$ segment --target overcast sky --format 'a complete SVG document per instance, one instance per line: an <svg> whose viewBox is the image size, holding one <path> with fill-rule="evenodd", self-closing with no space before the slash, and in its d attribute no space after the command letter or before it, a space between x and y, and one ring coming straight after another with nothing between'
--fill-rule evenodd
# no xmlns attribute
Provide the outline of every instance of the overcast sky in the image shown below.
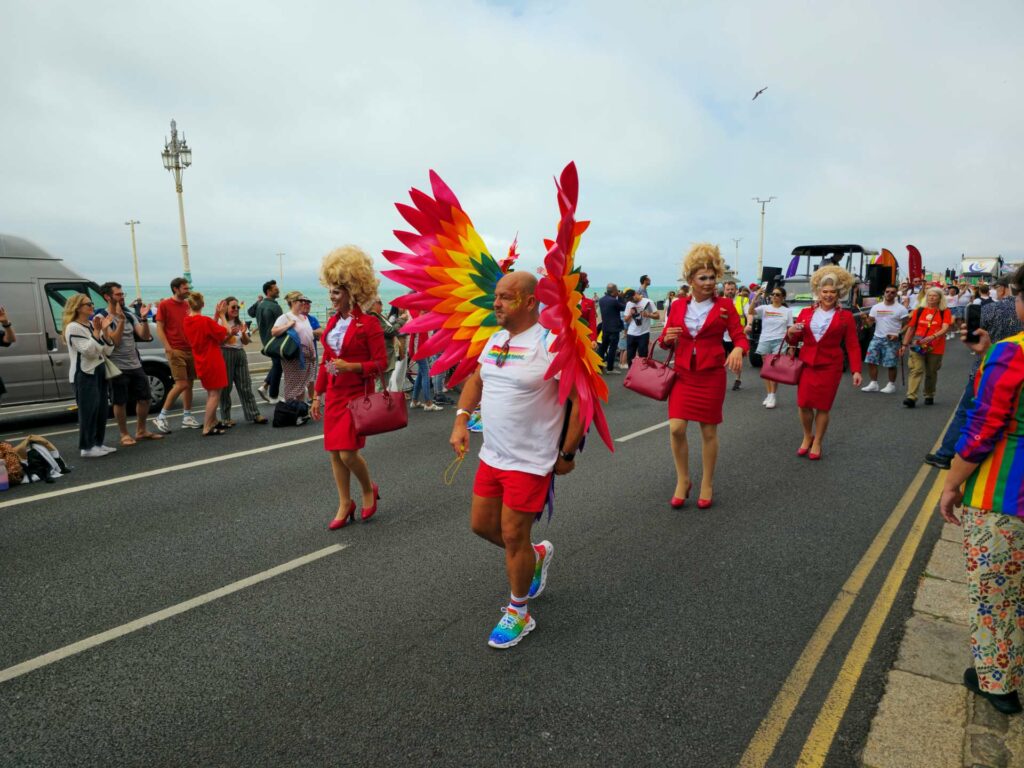
<svg viewBox="0 0 1024 768"><path fill-rule="evenodd" d="M288 281L312 283L320 257L335 245L357 242L385 266L379 251L398 246L390 231L403 223L392 205L436 169L453 188L492 250L501 255L518 230L524 267L536 267L557 220L552 176L573 159L581 177L580 215L593 221L578 256L594 282L634 283L641 271L662 285L676 280L681 253L694 241L714 240L735 263L733 238L741 238L737 265L744 280L754 279L760 210L751 197L778 196L768 207L764 263L784 266L794 245L843 241L890 248L905 266L907 242L920 247L927 267L953 266L962 254L1021 260L1024 111L1019 80L1024 72L1024 4L1018 2L736 2L302 2L47 2L5 2L0 63L0 232L28 237L97 280L131 277L127 218L136 218L143 283L162 283L181 271L175 190L159 156L173 116L194 150L194 164L183 177L193 275L202 283L259 282L278 273L275 252L284 251Z"/></svg>

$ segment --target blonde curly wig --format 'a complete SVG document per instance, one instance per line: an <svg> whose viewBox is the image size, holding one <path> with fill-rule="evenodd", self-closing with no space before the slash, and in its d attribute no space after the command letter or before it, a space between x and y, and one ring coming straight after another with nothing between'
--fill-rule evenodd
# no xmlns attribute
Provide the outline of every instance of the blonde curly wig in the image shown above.
<svg viewBox="0 0 1024 768"><path fill-rule="evenodd" d="M365 307L377 296L379 281L375 275L371 258L361 249L354 245L345 245L333 250L324 257L320 271L320 281L325 287L342 286L347 289L354 304Z"/></svg>
<svg viewBox="0 0 1024 768"><path fill-rule="evenodd" d="M813 294L817 295L822 287L831 286L835 287L840 299L846 296L856 282L855 276L837 265L829 265L820 268L813 273L810 279L810 284Z"/></svg>
<svg viewBox="0 0 1024 768"><path fill-rule="evenodd" d="M703 269L714 270L717 280L723 276L726 268L725 262L721 255L719 247L711 243L695 243L683 258L680 281L689 282L695 273Z"/></svg>

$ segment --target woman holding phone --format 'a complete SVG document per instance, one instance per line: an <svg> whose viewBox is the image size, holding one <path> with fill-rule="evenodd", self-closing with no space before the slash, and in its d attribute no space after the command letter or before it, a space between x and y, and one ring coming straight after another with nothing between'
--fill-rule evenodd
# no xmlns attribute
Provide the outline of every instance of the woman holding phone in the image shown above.
<svg viewBox="0 0 1024 768"><path fill-rule="evenodd" d="M680 297L671 306L659 343L664 348L674 348L674 365L676 376L668 401L670 439L678 480L669 506L677 509L683 507L692 487L686 429L691 421L699 422L702 441L702 475L697 507L704 510L712 506L715 470L719 446L717 429L722 420L722 410L726 389L726 366L736 375L741 371L743 357L750 349L734 303L730 298L716 298L716 283L724 275L725 265L718 246L709 243L700 243L693 246L682 261L682 276L689 284L692 295ZM722 337L727 332L735 346L727 358Z"/></svg>

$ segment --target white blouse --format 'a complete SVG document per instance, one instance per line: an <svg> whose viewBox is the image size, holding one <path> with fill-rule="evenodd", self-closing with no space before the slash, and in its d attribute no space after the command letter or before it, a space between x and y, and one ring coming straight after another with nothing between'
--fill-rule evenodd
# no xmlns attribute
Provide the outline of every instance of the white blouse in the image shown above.
<svg viewBox="0 0 1024 768"><path fill-rule="evenodd" d="M340 355L345 335L352 321L352 315L348 317L339 317L337 322L330 332L326 337L326 343L333 351L335 355Z"/></svg>
<svg viewBox="0 0 1024 768"><path fill-rule="evenodd" d="M836 313L834 308L828 311L817 308L814 312L810 324L810 330L816 341L820 341L822 337L826 332L830 325Z"/></svg>
<svg viewBox="0 0 1024 768"><path fill-rule="evenodd" d="M687 328L692 337L696 337L704 323L707 316L715 304L714 298L710 298L702 301L695 301L691 300L688 304L684 321Z"/></svg>
<svg viewBox="0 0 1024 768"><path fill-rule="evenodd" d="M97 341L92 335L92 328L74 320L64 330L64 334L70 356L69 381L73 383L79 364L83 373L92 375L97 368L103 364L104 359L113 349L113 344Z"/></svg>

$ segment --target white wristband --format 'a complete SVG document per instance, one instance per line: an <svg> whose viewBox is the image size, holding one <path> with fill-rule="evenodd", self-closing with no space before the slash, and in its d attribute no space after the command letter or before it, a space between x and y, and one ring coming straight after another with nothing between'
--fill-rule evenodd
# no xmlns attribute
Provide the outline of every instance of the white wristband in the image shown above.
<svg viewBox="0 0 1024 768"><path fill-rule="evenodd" d="M464 414L471 417L472 415L473 414L469 411L464 409L459 408L456 412L456 417L457 417Z"/></svg>

